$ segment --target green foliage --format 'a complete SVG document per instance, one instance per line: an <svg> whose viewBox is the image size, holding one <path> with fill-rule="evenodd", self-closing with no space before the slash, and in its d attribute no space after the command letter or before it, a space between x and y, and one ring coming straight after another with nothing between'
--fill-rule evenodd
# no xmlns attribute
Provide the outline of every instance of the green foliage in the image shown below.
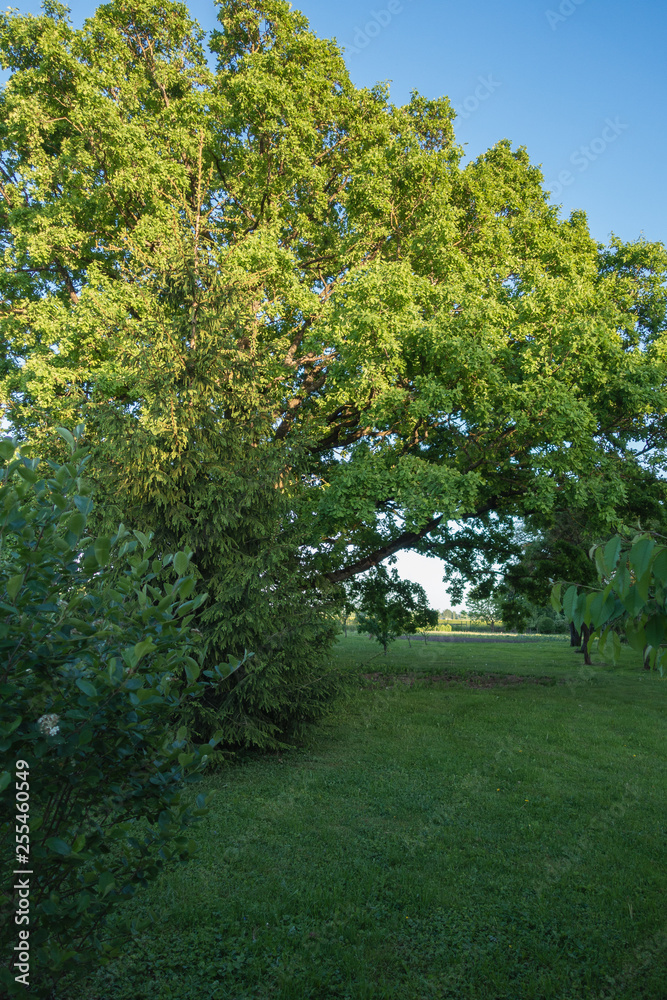
<svg viewBox="0 0 667 1000"><path fill-rule="evenodd" d="M659 458L665 442L665 251L655 243L597 245L581 211L561 220L546 198L539 169L505 140L463 167L449 100L414 96L404 107L391 104L386 86L360 90L351 83L339 46L310 32L306 19L283 0L222 0L210 44L217 65L208 66L201 30L183 4L167 0L111 0L76 30L55 1L38 18L10 10L0 16L0 56L10 78L0 97L0 241L4 252L0 290L0 406L13 431L53 458L52 428L86 423L96 495L95 530L108 535L121 518L165 551L189 550L210 600L196 622L209 666L253 648L257 656L194 719L202 734L221 724L231 745L275 746L321 712L337 686L327 660L338 612L336 587L409 547L446 559L452 580L476 579L512 551L514 518L564 505L612 517L626 501L626 470L641 469L631 443L645 439Z"/></svg>
<svg viewBox="0 0 667 1000"><path fill-rule="evenodd" d="M572 584L561 597L562 585L554 587L553 602L578 629L588 624L599 639L598 649L616 662L621 652L620 633L624 633L631 647L643 654L646 663L663 674L667 643L667 547L661 536L646 532L632 535L615 535L605 544L592 549L590 555L598 575L599 585L583 590Z"/></svg>
<svg viewBox="0 0 667 1000"><path fill-rule="evenodd" d="M540 634L556 634L556 621L551 617L545 615L539 619L536 626L537 630Z"/></svg>
<svg viewBox="0 0 667 1000"><path fill-rule="evenodd" d="M495 595L482 592L475 588L470 593L466 601L467 612L471 619L492 625L502 619L502 612L500 602Z"/></svg>
<svg viewBox="0 0 667 1000"><path fill-rule="evenodd" d="M405 107L391 105L386 87L354 88L337 44L316 37L302 15L280 0L244 4L222 0L211 45L218 64L208 67L200 30L182 3L112 0L75 30L57 4L37 18L10 11L0 20L0 53L10 77L0 105L3 177L2 239L5 250L0 331L7 345L0 392L11 425L37 440L56 424L86 421L95 458L91 468L108 506L132 512L132 526L144 531L164 514L176 534L197 519L216 526L210 541L220 563L234 563L234 526L205 513L225 470L230 436L246 435L233 460L239 476L253 461L250 421L292 489L300 556L335 583L364 571L401 548L414 547L445 557L453 571L474 576L481 550L488 564L506 545L510 518L562 502L610 513L625 501L619 467L640 468L629 442L648 437L658 451L664 443L665 249L642 241L601 248L590 236L583 212L559 220L525 151L503 141L462 167L449 100L414 96ZM277 528L277 515L267 513L247 523L257 539Z"/></svg>
<svg viewBox="0 0 667 1000"><path fill-rule="evenodd" d="M13 868L30 868L29 953L31 996L46 997L64 973L81 974L108 961L140 927L129 909L118 907L173 862L188 860L194 848L187 828L206 811L202 795L193 808L180 798L183 787L196 780L211 747L190 745L185 727L176 732L176 721L183 709L239 666L238 662L202 672L201 649L189 623L206 597L196 594L190 553L156 551L150 536L120 528L111 535L91 535L87 524L93 508L84 452L79 446L82 429L60 431L73 453L65 464L48 461L48 468L16 451L15 442L0 441L0 744L3 784L1 939L4 955L12 955L19 928L14 922ZM29 814L13 808L18 770L29 788ZM22 997L26 991L3 962L3 988Z"/></svg>
<svg viewBox="0 0 667 1000"><path fill-rule="evenodd" d="M355 602L359 631L367 631L381 644L386 656L387 646L401 635L415 634L419 629L436 626L438 621L437 611L430 609L425 592L419 584L400 579L395 568L390 573L381 566L364 578L356 581L349 588L350 598Z"/></svg>
<svg viewBox="0 0 667 1000"><path fill-rule="evenodd" d="M596 586L597 572L595 564L588 556L591 548L607 541L619 519L605 520L593 504L583 509L559 506L547 514L533 514L523 522L517 536L521 553L503 566L498 590L505 616L515 626L534 627L540 616L553 613L549 603L552 587L557 580L568 580L584 587ZM642 523L660 527L664 509L664 481L656 480L649 470L620 463L616 474L617 482L622 485L624 493L622 508L624 520L640 519Z"/></svg>
<svg viewBox="0 0 667 1000"><path fill-rule="evenodd" d="M553 633L560 635L568 633L570 632L569 623L563 615L559 615L552 619L553 627Z"/></svg>
<svg viewBox="0 0 667 1000"><path fill-rule="evenodd" d="M508 630L524 632L534 615L534 605L522 594L506 586L501 591L499 595L499 606L503 623Z"/></svg>

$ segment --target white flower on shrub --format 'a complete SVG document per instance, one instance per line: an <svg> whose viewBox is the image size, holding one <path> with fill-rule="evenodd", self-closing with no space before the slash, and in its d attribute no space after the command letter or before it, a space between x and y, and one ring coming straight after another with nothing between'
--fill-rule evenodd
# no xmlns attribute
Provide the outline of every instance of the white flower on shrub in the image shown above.
<svg viewBox="0 0 667 1000"><path fill-rule="evenodd" d="M37 723L40 730L44 735L53 736L57 734L60 730L59 724L59 716L53 713L51 714L46 714L40 717Z"/></svg>

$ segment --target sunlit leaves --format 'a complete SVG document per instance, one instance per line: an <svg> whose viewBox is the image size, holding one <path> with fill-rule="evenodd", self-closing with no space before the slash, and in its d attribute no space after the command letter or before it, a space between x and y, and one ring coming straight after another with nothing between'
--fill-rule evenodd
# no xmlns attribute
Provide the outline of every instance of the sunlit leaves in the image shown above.
<svg viewBox="0 0 667 1000"><path fill-rule="evenodd" d="M12 75L3 100L6 213L0 326L9 346L0 391L9 421L37 441L60 425L60 447L72 450L70 426L85 415L95 460L89 469L111 523L130 510L143 536L167 520L169 533L194 547L188 513L210 503L207 482L225 483L230 451L249 467L250 448L266 444L262 466L289 495L299 527L299 545L331 580L351 573L388 542L429 546L435 554L456 559L447 519L550 511L564 500L610 517L626 499L618 464L638 461L626 445L647 435L660 448L664 411L664 250L649 243L595 245L581 211L562 221L545 200L540 173L523 149L502 141L463 168L449 101L413 95L403 108L390 104L387 87L354 88L338 46L311 33L304 17L285 2L219 5L220 30L210 40L218 65L207 65L201 32L182 4L136 1L131 22L125 4L108 3L75 30L63 12L40 17L3 14L0 47ZM226 565L235 542L220 529L215 546ZM493 550L488 532L479 533L478 546Z"/></svg>

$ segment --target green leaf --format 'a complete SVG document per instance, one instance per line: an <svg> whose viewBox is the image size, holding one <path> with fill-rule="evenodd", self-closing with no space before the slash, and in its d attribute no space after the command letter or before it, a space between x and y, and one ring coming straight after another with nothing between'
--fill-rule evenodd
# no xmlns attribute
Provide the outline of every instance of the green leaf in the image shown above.
<svg viewBox="0 0 667 1000"><path fill-rule="evenodd" d="M107 871L102 874L99 879L97 885L98 894L103 898L115 887L115 879L112 873Z"/></svg>
<svg viewBox="0 0 667 1000"><path fill-rule="evenodd" d="M652 564L652 573L658 583L667 588L667 547L660 546Z"/></svg>
<svg viewBox="0 0 667 1000"><path fill-rule="evenodd" d="M576 600L573 605L572 620L577 630L581 629L582 624L588 620L588 614L592 600L594 595L584 593L576 594Z"/></svg>
<svg viewBox="0 0 667 1000"><path fill-rule="evenodd" d="M649 537L645 537L636 542L632 547L629 554L629 559L630 565L638 579L644 576L649 567L655 544L654 540Z"/></svg>
<svg viewBox="0 0 667 1000"><path fill-rule="evenodd" d="M67 521L67 528L78 538L84 531L86 524L86 519L85 515L78 511L72 514L71 514Z"/></svg>
<svg viewBox="0 0 667 1000"><path fill-rule="evenodd" d="M89 697L94 698L98 696L98 692L94 685L90 681L77 677L76 682L77 687L85 694Z"/></svg>
<svg viewBox="0 0 667 1000"><path fill-rule="evenodd" d="M109 662L108 667L108 673L109 679L112 685L115 686L119 685L123 679L123 668L121 660L117 657L113 657Z"/></svg>
<svg viewBox="0 0 667 1000"><path fill-rule="evenodd" d="M93 502L90 497L76 496L73 499L74 504L79 511L86 516L90 514L93 508Z"/></svg>
<svg viewBox="0 0 667 1000"><path fill-rule="evenodd" d="M143 550L146 550L149 546L151 541L150 537L138 530L134 530L133 533L142 546Z"/></svg>
<svg viewBox="0 0 667 1000"><path fill-rule="evenodd" d="M23 717L19 715L10 721L0 723L0 732L3 736L7 736L17 729L23 720Z"/></svg>
<svg viewBox="0 0 667 1000"><path fill-rule="evenodd" d="M590 620L596 629L605 625L612 615L616 607L616 598L609 586L605 590L595 595L592 600L590 606Z"/></svg>
<svg viewBox="0 0 667 1000"><path fill-rule="evenodd" d="M90 545L86 549L83 554L82 564L85 570L91 572L97 569L99 565L94 549L94 545Z"/></svg>
<svg viewBox="0 0 667 1000"><path fill-rule="evenodd" d="M627 596L632 584L631 574L627 565L627 560L622 560L618 566L616 571L611 581L611 585L613 589L619 596L622 599Z"/></svg>
<svg viewBox="0 0 667 1000"><path fill-rule="evenodd" d="M184 665L187 680L191 683L197 680L200 674L201 670L200 666L190 658L187 658Z"/></svg>
<svg viewBox="0 0 667 1000"><path fill-rule="evenodd" d="M611 630L608 628L603 630L599 637L598 644L598 653L604 656L605 648L606 648L610 633Z"/></svg>
<svg viewBox="0 0 667 1000"><path fill-rule="evenodd" d="M16 598L24 582L24 574L16 574L8 579L5 584L5 588L10 600L13 602Z"/></svg>
<svg viewBox="0 0 667 1000"><path fill-rule="evenodd" d="M616 567L620 554L622 544L622 540L619 535L615 535L609 541L604 548L603 557L604 572L607 577L611 576Z"/></svg>
<svg viewBox="0 0 667 1000"><path fill-rule="evenodd" d="M4 791L7 787L11 780L11 776L9 772L4 771L0 773L0 793Z"/></svg>
<svg viewBox="0 0 667 1000"><path fill-rule="evenodd" d="M558 583L552 587L551 596L551 605L556 612L560 613L562 610L562 583Z"/></svg>
<svg viewBox="0 0 667 1000"><path fill-rule="evenodd" d="M53 852L63 856L67 856L71 854L71 847L62 839L55 837L51 837L46 840L46 844Z"/></svg>
<svg viewBox="0 0 667 1000"><path fill-rule="evenodd" d="M574 617L576 604L578 599L578 590L576 586L570 586L567 590L563 598L563 613L567 621L572 621Z"/></svg>
<svg viewBox="0 0 667 1000"><path fill-rule="evenodd" d="M67 428L61 427L56 428L56 433L63 439L64 439L69 446L72 453L76 450L76 442L74 437L70 431Z"/></svg>
<svg viewBox="0 0 667 1000"><path fill-rule="evenodd" d="M636 585L630 587L626 596L621 598L622 604L630 616L634 617L642 611L645 603L640 594Z"/></svg>
<svg viewBox="0 0 667 1000"><path fill-rule="evenodd" d="M133 665L136 666L145 655L156 648L152 639L146 639L136 644L133 649Z"/></svg>
<svg viewBox="0 0 667 1000"><path fill-rule="evenodd" d="M95 540L94 547L95 556L99 565L104 566L108 563L110 554L111 540L108 536L100 536Z"/></svg>
<svg viewBox="0 0 667 1000"><path fill-rule="evenodd" d="M190 596L194 590L196 585L194 578L195 577L189 576L182 579L178 591L179 599L184 600ZM178 614L182 614L181 610Z"/></svg>
<svg viewBox="0 0 667 1000"><path fill-rule="evenodd" d="M174 567L179 577L183 576L188 572L189 566L189 560L187 555L182 551L178 551L174 557Z"/></svg>
<svg viewBox="0 0 667 1000"><path fill-rule="evenodd" d="M16 448L12 440L8 438L0 439L0 460L8 462L13 458L16 451Z"/></svg>
<svg viewBox="0 0 667 1000"><path fill-rule="evenodd" d="M648 621L645 626L646 643L656 648L660 646L665 641L665 618L661 615L654 615Z"/></svg>
<svg viewBox="0 0 667 1000"><path fill-rule="evenodd" d="M32 485L38 482L39 478L38 474L33 469L28 466L20 463L16 468L18 475L25 481Z"/></svg>
<svg viewBox="0 0 667 1000"><path fill-rule="evenodd" d="M648 600L652 579L652 569L650 565L641 577L637 579L636 584L637 592L644 603Z"/></svg>

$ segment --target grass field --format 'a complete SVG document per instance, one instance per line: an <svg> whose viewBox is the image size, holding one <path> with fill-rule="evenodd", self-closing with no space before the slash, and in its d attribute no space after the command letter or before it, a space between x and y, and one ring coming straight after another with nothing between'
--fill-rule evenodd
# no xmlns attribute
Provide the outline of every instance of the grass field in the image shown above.
<svg viewBox="0 0 667 1000"><path fill-rule="evenodd" d="M215 796L212 811L196 832L202 849L196 862L168 873L134 905L138 916L149 902L156 911L156 924L92 983L61 995L89 1000L367 1000L665 1000L667 996L667 925L665 713L667 682L642 670L627 650L623 666L581 671L581 658L560 638L525 644L448 644L399 641L375 659L376 645L356 635L340 641L336 654L343 665L372 679L311 734L308 744L278 756L249 758L205 779ZM475 674L497 674L491 687L469 686ZM549 683L506 684L511 675L550 679Z"/></svg>

